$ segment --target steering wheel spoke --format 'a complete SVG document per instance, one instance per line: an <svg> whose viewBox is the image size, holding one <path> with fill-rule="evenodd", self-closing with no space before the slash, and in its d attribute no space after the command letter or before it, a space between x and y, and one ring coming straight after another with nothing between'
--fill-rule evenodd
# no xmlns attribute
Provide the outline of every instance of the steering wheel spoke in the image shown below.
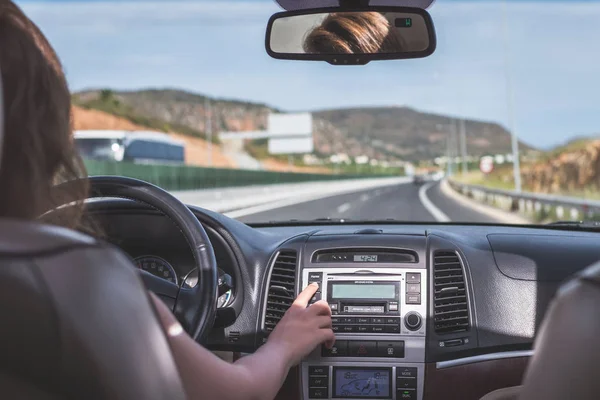
<svg viewBox="0 0 600 400"><path fill-rule="evenodd" d="M173 299L174 302L178 296L179 287L175 284L171 282L150 273L143 270L139 270L139 273L147 289L151 291L158 296L162 298L164 297Z"/></svg>

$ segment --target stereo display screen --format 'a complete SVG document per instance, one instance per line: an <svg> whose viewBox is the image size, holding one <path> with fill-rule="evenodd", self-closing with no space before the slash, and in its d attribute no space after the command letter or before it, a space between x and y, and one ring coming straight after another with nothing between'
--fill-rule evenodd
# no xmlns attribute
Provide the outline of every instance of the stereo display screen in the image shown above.
<svg viewBox="0 0 600 400"><path fill-rule="evenodd" d="M396 289L396 285L392 284L363 284L341 283L333 283L331 286L332 291L331 296L332 299L397 299Z"/></svg>

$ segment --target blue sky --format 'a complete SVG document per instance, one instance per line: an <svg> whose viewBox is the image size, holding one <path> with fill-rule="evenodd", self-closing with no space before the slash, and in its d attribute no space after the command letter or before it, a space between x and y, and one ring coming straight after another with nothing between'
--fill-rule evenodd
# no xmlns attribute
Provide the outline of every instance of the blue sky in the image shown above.
<svg viewBox="0 0 600 400"><path fill-rule="evenodd" d="M174 87L215 96L263 102L285 110L294 111L351 106L404 105L427 111L498 122L515 130L520 138L534 145L546 147L563 142L573 136L600 134L600 82L598 78L600 65L600 2L594 1L476 1L438 0L430 9L438 33L438 50L430 58L419 60L374 62L366 66L336 67L324 63L271 60L264 50L264 32L269 15L281 9L271 0L125 1L41 1L17 1L47 35L63 61L72 90L96 87L135 89L150 87ZM514 113L509 113L507 83L508 75L512 83ZM508 29L502 29L505 14Z"/></svg>

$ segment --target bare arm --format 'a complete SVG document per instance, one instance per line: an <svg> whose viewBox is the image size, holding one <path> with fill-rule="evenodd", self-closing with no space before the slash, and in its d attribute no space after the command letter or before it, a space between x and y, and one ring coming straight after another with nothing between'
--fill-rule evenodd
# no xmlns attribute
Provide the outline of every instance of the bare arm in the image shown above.
<svg viewBox="0 0 600 400"><path fill-rule="evenodd" d="M174 358L189 399L258 400L270 400L274 399L292 366L296 364L318 345L324 342L331 347L335 339L331 326L331 316L329 307L326 302L318 302L308 308L305 308L319 286L311 285L302 292L271 334L267 343L253 354L242 358L231 365L201 346L185 333L168 308L157 298L153 296L163 324L167 330Z"/></svg>

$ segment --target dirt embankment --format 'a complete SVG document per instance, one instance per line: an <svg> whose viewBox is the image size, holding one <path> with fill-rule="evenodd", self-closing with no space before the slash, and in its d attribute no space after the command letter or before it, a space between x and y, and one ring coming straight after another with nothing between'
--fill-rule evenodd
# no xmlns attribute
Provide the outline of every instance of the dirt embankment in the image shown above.
<svg viewBox="0 0 600 400"><path fill-rule="evenodd" d="M576 150L563 153L550 160L530 166L525 166L522 170L522 175L523 183L533 191L546 193L571 192L593 189L600 189L600 140L591 140L583 148Z"/></svg>

